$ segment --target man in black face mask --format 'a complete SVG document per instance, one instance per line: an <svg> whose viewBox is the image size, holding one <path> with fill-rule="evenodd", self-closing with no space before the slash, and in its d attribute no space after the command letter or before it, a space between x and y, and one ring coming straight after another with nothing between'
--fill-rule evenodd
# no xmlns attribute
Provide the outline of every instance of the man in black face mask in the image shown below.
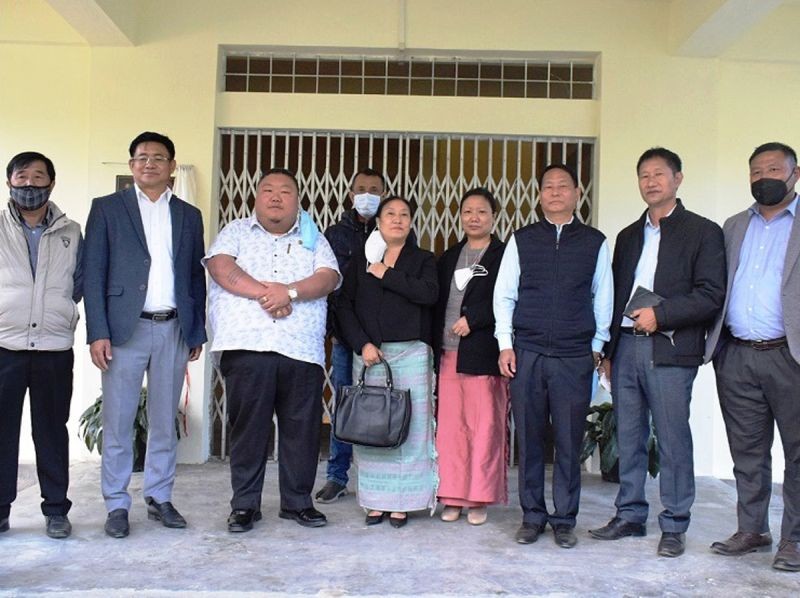
<svg viewBox="0 0 800 598"><path fill-rule="evenodd" d="M730 557L771 548L773 542L767 518L772 486L771 451L775 422L779 429L785 456L783 493L784 509L780 541L772 567L787 571L800 571L800 396L800 234L800 225L796 216L798 201L794 188L800 176L795 150L781 143L771 142L757 147L749 159L751 192L756 201L750 208L728 219L724 226L729 278L725 307L707 341L706 358L713 358L721 407L726 426L737 486L738 531L726 540L712 543L711 550Z"/></svg>
<svg viewBox="0 0 800 598"><path fill-rule="evenodd" d="M7 166L7 184L10 195L9 207L0 213L0 532L8 531L10 506L16 497L20 427L25 393L29 393L33 435L47 536L64 539L71 534L71 525L67 516L71 503L67 497L69 460L67 424L72 391L74 330L78 320L77 303L82 297L81 236L80 226L67 218L48 198L55 184L55 170L51 160L38 152L24 152L14 157Z"/></svg>

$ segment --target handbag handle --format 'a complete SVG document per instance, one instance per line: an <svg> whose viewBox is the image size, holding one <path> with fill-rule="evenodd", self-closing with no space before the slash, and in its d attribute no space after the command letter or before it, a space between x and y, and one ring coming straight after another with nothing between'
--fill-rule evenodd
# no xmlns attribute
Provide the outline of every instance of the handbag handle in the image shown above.
<svg viewBox="0 0 800 598"><path fill-rule="evenodd" d="M381 356L380 361L383 364L386 376L386 387L393 390L393 381L392 372L390 366ZM364 386L365 382L365 377L366 371L368 367L365 363L362 367L358 382L358 386Z"/></svg>

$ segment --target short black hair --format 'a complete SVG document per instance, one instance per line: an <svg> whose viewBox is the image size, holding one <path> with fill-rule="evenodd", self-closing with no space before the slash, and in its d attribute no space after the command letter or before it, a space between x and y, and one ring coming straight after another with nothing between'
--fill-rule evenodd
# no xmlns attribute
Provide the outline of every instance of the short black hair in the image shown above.
<svg viewBox="0 0 800 598"><path fill-rule="evenodd" d="M25 168L35 161L42 161L45 165L47 173L52 182L55 182L56 174L53 162L46 156L38 152L31 151L27 151L18 154L11 159L7 166L7 180L10 180L14 172Z"/></svg>
<svg viewBox="0 0 800 598"><path fill-rule="evenodd" d="M146 131L141 133L132 140L129 147L129 154L132 159L136 150L139 145L143 143L152 142L159 143L165 146L170 160L174 160L175 156L175 148L174 144L170 138L157 132Z"/></svg>
<svg viewBox="0 0 800 598"><path fill-rule="evenodd" d="M760 154L770 151L779 151L783 153L785 157L791 158L791 159L796 166L798 162L795 150L789 146L780 142L767 142L755 148L748 161L748 163L752 163L753 159Z"/></svg>
<svg viewBox="0 0 800 598"><path fill-rule="evenodd" d="M360 175L364 176L380 178L382 186L385 192L387 188L387 183L386 179L383 174L379 171L370 167L366 167L361 169L354 174L351 180L350 185L351 190L354 187L356 179Z"/></svg>
<svg viewBox="0 0 800 598"><path fill-rule="evenodd" d="M408 206L412 220L414 216L414 208L410 201L403 197L396 195L391 195L382 200L379 205L376 212L376 218L379 218L383 210L388 203L397 200L404 202Z"/></svg>
<svg viewBox="0 0 800 598"><path fill-rule="evenodd" d="M485 199L489 204L494 215L497 211L497 202L493 194L487 189L483 187L476 187L465 192L461 198L459 205L459 212L461 207L466 199L473 196L479 196Z"/></svg>
<svg viewBox="0 0 800 598"><path fill-rule="evenodd" d="M654 158L660 158L665 161L674 174L682 172L682 162L680 157L674 152L668 149L661 147L654 147L645 151L639 158L637 162L636 169L637 175L641 166L644 162Z"/></svg>
<svg viewBox="0 0 800 598"><path fill-rule="evenodd" d="M544 177L549 171L558 169L563 171L567 173L570 177L574 183L575 187L579 187L578 179L575 170L568 166L564 164L559 163L555 163L547 166L543 171L539 179L539 185L541 188L543 181Z"/></svg>
<svg viewBox="0 0 800 598"><path fill-rule="evenodd" d="M283 168L273 167L263 172L258 181L256 187L264 180L267 176L277 174L283 175L290 178L299 194L299 184L297 179L294 173L287 169Z"/></svg>

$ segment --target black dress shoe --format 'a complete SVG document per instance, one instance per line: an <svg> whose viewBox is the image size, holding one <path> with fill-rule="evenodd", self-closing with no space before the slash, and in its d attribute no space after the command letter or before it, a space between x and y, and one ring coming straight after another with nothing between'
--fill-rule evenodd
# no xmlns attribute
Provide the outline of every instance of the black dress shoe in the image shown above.
<svg viewBox="0 0 800 598"><path fill-rule="evenodd" d="M45 517L46 521L46 533L50 538L59 539L63 539L70 536L72 529L71 523L66 515L53 515Z"/></svg>
<svg viewBox="0 0 800 598"><path fill-rule="evenodd" d="M167 501L160 503L151 498L146 498L147 503L148 519L156 521L161 521L164 526L168 528L185 528L187 523L171 502Z"/></svg>
<svg viewBox="0 0 800 598"><path fill-rule="evenodd" d="M658 545L657 554L660 556L673 558L681 556L685 550L685 533L669 532L663 532Z"/></svg>
<svg viewBox="0 0 800 598"><path fill-rule="evenodd" d="M800 542L795 542L791 540L781 539L778 550L775 556L772 567L778 570L794 572L800 571Z"/></svg>
<svg viewBox="0 0 800 598"><path fill-rule="evenodd" d="M262 516L261 512L253 509L233 509L227 520L228 527L228 531L235 533L250 531L253 527L254 522L261 520Z"/></svg>
<svg viewBox="0 0 800 598"><path fill-rule="evenodd" d="M540 535L545 531L545 524L540 525L531 523L523 522L519 529L517 531L515 537L515 542L522 544L531 544L537 541Z"/></svg>
<svg viewBox="0 0 800 598"><path fill-rule="evenodd" d="M643 523L636 523L628 522L618 517L614 517L606 526L597 529L589 530L589 534L596 539L605 540L616 540L624 537L631 536L641 537L646 536L646 525Z"/></svg>
<svg viewBox="0 0 800 598"><path fill-rule="evenodd" d="M299 524L306 527L320 527L326 525L327 521L326 516L312 507L299 510L293 510L281 509L279 513L279 518L294 520Z"/></svg>
<svg viewBox="0 0 800 598"><path fill-rule="evenodd" d="M121 508L120 509L116 509L108 513L104 528L106 534L114 538L123 538L129 535L128 511Z"/></svg>
<svg viewBox="0 0 800 598"><path fill-rule="evenodd" d="M370 526L380 524L384 520L386 513L381 511L378 515L373 515L367 514L365 520L366 525Z"/></svg>
<svg viewBox="0 0 800 598"><path fill-rule="evenodd" d="M9 519L10 518L6 517L4 518L0 518L0 533L9 531L10 527L9 523Z"/></svg>
<svg viewBox="0 0 800 598"><path fill-rule="evenodd" d="M408 517L407 515L403 517L399 517L391 516L389 518L390 525L394 528L398 529L404 527L408 522Z"/></svg>
<svg viewBox="0 0 800 598"><path fill-rule="evenodd" d="M553 526L555 543L560 547L569 549L575 546L577 542L577 538L574 532L574 528L567 524L558 524Z"/></svg>
<svg viewBox="0 0 800 598"><path fill-rule="evenodd" d="M726 540L712 543L710 547L713 552L726 556L738 556L756 551L769 551L773 541L770 533L758 534L759 533L738 531Z"/></svg>

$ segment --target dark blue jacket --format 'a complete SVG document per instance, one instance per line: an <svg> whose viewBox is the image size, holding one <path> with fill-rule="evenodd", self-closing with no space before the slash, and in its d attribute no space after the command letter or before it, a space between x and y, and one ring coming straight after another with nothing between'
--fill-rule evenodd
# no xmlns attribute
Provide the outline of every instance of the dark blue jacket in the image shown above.
<svg viewBox="0 0 800 598"><path fill-rule="evenodd" d="M350 209L342 214L340 221L328 227L324 234L330 245L336 257L340 271L343 275L352 257L363 248L367 238L375 227L375 218L371 219L367 222L361 222L355 209Z"/></svg>
<svg viewBox="0 0 800 598"><path fill-rule="evenodd" d="M362 251L368 236L375 229L375 219L373 218L366 222L361 222L356 209L350 209L342 214L340 221L328 227L324 234L330 245L337 260L340 271L343 277L353 256ZM335 316L335 304L334 299L341 289L329 294L328 299L327 332L341 343L346 344Z"/></svg>
<svg viewBox="0 0 800 598"><path fill-rule="evenodd" d="M84 251L84 296L87 324L87 343L102 339L110 339L112 345L120 345L129 340L140 317L146 296L150 264L150 257L134 187L93 200L87 223ZM205 326L206 280L201 260L204 255L202 215L198 209L174 196L170 199L176 307L183 337L188 347L193 348L200 346L207 340Z"/></svg>
<svg viewBox="0 0 800 598"><path fill-rule="evenodd" d="M515 233L520 267L518 298L513 318L515 344L524 349L555 357L578 357L592 353L591 342L596 332L596 325L593 308L592 285L600 248L605 238L599 231L581 223L576 218L569 224L564 225L558 239L556 226L545 220L526 226Z"/></svg>

